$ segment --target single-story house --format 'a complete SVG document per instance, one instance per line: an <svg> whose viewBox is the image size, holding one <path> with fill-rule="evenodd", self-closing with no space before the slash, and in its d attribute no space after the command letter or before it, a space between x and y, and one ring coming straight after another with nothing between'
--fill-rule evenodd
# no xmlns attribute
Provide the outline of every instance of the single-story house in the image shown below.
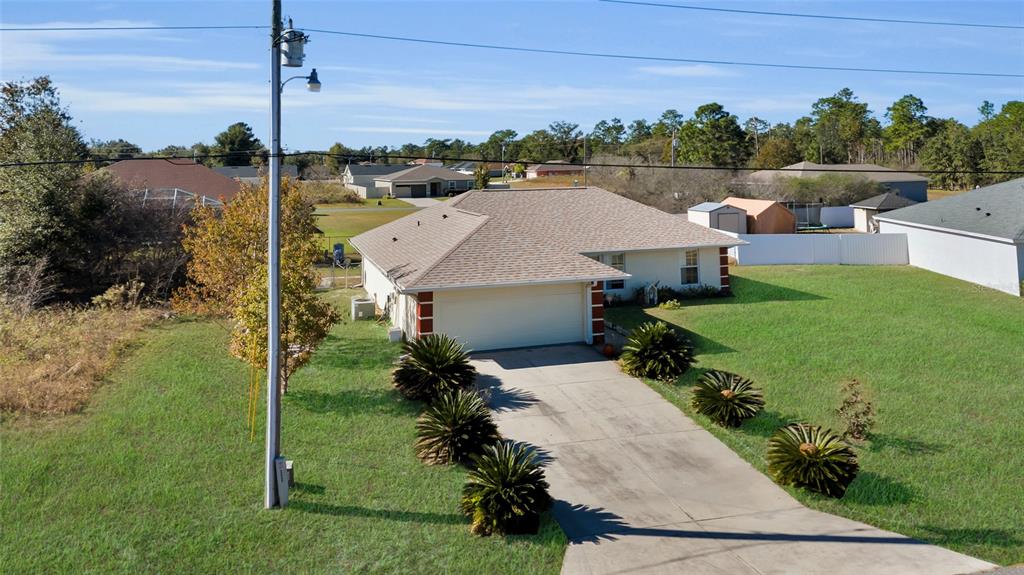
<svg viewBox="0 0 1024 575"><path fill-rule="evenodd" d="M452 170L467 175L475 175L475 171L480 162L474 161L462 161L446 167ZM504 175L504 169L505 165L500 162L487 162L488 174L491 177L500 177Z"/></svg>
<svg viewBox="0 0 1024 575"><path fill-rule="evenodd" d="M407 162L407 165L413 166L426 165L437 167L443 167L443 160L434 158L419 158L414 160Z"/></svg>
<svg viewBox="0 0 1024 575"><path fill-rule="evenodd" d="M1024 278L1024 177L930 202L917 204L875 216L881 233L903 233L907 235L909 264L1015 295L1021 295L1021 283Z"/></svg>
<svg viewBox="0 0 1024 575"><path fill-rule="evenodd" d="M189 204L196 202L218 206L234 198L241 189L238 181L220 174L205 166L188 159L134 159L120 161L104 168L102 171L111 174L132 190L142 193L144 202L169 202L172 206L182 203Z"/></svg>
<svg viewBox="0 0 1024 575"><path fill-rule="evenodd" d="M475 180L473 176L451 171L445 168L429 165L419 165L400 171L380 176L374 178L375 188L372 189L374 195L369 197L382 197L386 196L401 197L434 197L467 191L471 189ZM371 188L367 188L368 195Z"/></svg>
<svg viewBox="0 0 1024 575"><path fill-rule="evenodd" d="M363 198L370 197L376 197L375 192L376 185L374 178L410 169L408 165L400 164L350 164L345 166L341 173L341 180L343 185L359 193Z"/></svg>
<svg viewBox="0 0 1024 575"><path fill-rule="evenodd" d="M707 227L735 233L746 233L746 226L747 216L746 211L741 208L717 202L704 202L688 209L687 214L688 221Z"/></svg>
<svg viewBox="0 0 1024 575"><path fill-rule="evenodd" d="M876 215L918 203L902 196L897 193L888 192L851 204L854 211L854 228L865 233L878 233L878 224L873 220Z"/></svg>
<svg viewBox="0 0 1024 575"><path fill-rule="evenodd" d="M783 234L796 233L796 218L794 213L778 202L767 200L744 198L728 197L720 203L744 210L746 214L746 234Z"/></svg>
<svg viewBox="0 0 1024 575"><path fill-rule="evenodd" d="M904 197L917 202L927 202L927 178L911 173L899 171L873 164L820 164L804 161L784 167L784 171L766 170L754 172L747 177L748 182L754 184L774 184L781 178L814 178L826 174L839 174L862 177L881 184Z"/></svg>
<svg viewBox="0 0 1024 575"><path fill-rule="evenodd" d="M635 290L656 283L677 289L700 285L729 290L727 248L746 242L601 189L592 187L494 190L474 190L351 238L351 244L363 255L362 284L372 300L409 339L432 333L446 333L475 350L497 349L576 342L602 343L604 338L604 307L606 299L634 297Z"/></svg>
<svg viewBox="0 0 1024 575"><path fill-rule="evenodd" d="M264 166L223 166L212 168L215 172L243 183L259 185L266 174L269 168ZM283 164L281 167L281 176L292 179L298 179L298 169L296 165Z"/></svg>
<svg viewBox="0 0 1024 575"><path fill-rule="evenodd" d="M525 171L526 179L534 179L539 177L556 176L582 175L587 167L576 164L572 164L562 160L554 160L541 164L534 164L527 167Z"/></svg>

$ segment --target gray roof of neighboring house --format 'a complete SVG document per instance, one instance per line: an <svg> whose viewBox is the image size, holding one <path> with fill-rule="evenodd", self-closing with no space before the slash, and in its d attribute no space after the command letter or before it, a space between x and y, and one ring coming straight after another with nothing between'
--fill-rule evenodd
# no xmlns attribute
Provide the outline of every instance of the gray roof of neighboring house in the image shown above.
<svg viewBox="0 0 1024 575"><path fill-rule="evenodd" d="M364 257L383 270L402 290L421 291L458 287L511 285L548 282L593 281L630 277L624 273L584 255L590 253L741 245L742 241L599 188L475 190L355 236L350 242Z"/></svg>
<svg viewBox="0 0 1024 575"><path fill-rule="evenodd" d="M542 169L546 171L583 171L587 166L569 163L565 161L556 160L544 163L531 165L526 168L527 171L536 171Z"/></svg>
<svg viewBox="0 0 1024 575"><path fill-rule="evenodd" d="M409 169L409 165L399 164L372 164L368 165L360 164L350 164L345 168L354 176L373 176L390 174Z"/></svg>
<svg viewBox="0 0 1024 575"><path fill-rule="evenodd" d="M213 168L213 170L222 175L232 178L246 179L261 178L266 172L268 168L261 166L223 166ZM281 175L293 178L298 177L298 170L297 166L289 164L281 165Z"/></svg>
<svg viewBox="0 0 1024 575"><path fill-rule="evenodd" d="M780 177L814 178L829 173L861 176L867 179L881 183L894 182L927 182L927 178L911 173L903 172L872 164L820 164L804 161L785 167L783 171L765 170L754 172L747 177L751 180L764 183L769 183Z"/></svg>
<svg viewBox="0 0 1024 575"><path fill-rule="evenodd" d="M403 170L387 174L374 178L375 181L384 181L400 183L426 181L437 178L445 180L474 180L473 176L459 173L443 167L427 165L417 165L419 166L407 167Z"/></svg>
<svg viewBox="0 0 1024 575"><path fill-rule="evenodd" d="M896 193L888 192L851 204L852 208L862 208L874 210L893 210L916 204L917 202L902 196Z"/></svg>
<svg viewBox="0 0 1024 575"><path fill-rule="evenodd" d="M927 226L1007 239L1019 243L1024 243L1024 177L992 185L956 195L887 212L883 215L875 216L878 220Z"/></svg>

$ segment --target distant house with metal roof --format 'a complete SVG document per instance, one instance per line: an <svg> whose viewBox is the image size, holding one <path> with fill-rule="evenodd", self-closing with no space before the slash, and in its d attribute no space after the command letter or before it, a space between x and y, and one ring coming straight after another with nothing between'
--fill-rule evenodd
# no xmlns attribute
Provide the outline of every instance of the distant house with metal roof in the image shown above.
<svg viewBox="0 0 1024 575"><path fill-rule="evenodd" d="M381 197L385 196L400 197L435 197L467 191L472 188L474 177L450 170L446 168L425 164L415 166L399 171L379 176L373 178L375 184L374 188L366 188L366 197Z"/></svg>
<svg viewBox="0 0 1024 575"><path fill-rule="evenodd" d="M854 214L854 228L865 233L878 233L878 225L874 219L876 215L912 205L918 203L895 193L888 192L851 204Z"/></svg>
<svg viewBox="0 0 1024 575"><path fill-rule="evenodd" d="M899 171L873 164L818 164L813 162L803 161L786 167L780 170L763 170L754 172L747 177L748 182L758 184L776 184L780 179L793 178L811 179L827 174L837 174L860 177L882 184L904 197L917 202L926 202L928 181L925 177L912 173Z"/></svg>
<svg viewBox="0 0 1024 575"><path fill-rule="evenodd" d="M345 186L358 192L364 197L374 197L372 191L375 187L374 178L410 169L408 165L402 164L347 164L341 172L341 181Z"/></svg>
<svg viewBox="0 0 1024 575"><path fill-rule="evenodd" d="M916 204L875 216L881 233L906 233L908 240L909 264L1015 295L1021 295L1021 283L1024 278L1024 177L929 202Z"/></svg>
<svg viewBox="0 0 1024 575"><path fill-rule="evenodd" d="M747 233L747 212L742 208L718 202L704 202L687 209L687 221L707 227L735 233Z"/></svg>

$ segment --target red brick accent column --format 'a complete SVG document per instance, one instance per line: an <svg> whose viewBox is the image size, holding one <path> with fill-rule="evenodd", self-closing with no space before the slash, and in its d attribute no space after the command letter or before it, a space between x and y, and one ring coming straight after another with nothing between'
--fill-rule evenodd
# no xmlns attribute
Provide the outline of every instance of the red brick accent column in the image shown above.
<svg viewBox="0 0 1024 575"><path fill-rule="evenodd" d="M433 292L421 292L417 294L416 313L416 327L417 337L433 334Z"/></svg>
<svg viewBox="0 0 1024 575"><path fill-rule="evenodd" d="M596 282L591 287L591 303L592 343L595 345L601 345L605 343L604 314L604 296L602 286L603 282Z"/></svg>
<svg viewBox="0 0 1024 575"><path fill-rule="evenodd" d="M731 294L730 279L728 257L728 249L722 246L719 251L720 269L720 285L721 283L720 291L724 294Z"/></svg>

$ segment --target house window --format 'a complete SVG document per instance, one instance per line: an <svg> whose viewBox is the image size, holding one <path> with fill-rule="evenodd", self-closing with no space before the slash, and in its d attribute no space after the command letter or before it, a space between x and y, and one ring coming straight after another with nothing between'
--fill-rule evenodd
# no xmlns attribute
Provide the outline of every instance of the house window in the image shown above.
<svg viewBox="0 0 1024 575"><path fill-rule="evenodd" d="M451 180L447 181L447 188L450 190L455 190L456 188L456 181L454 180Z"/></svg>
<svg viewBox="0 0 1024 575"><path fill-rule="evenodd" d="M685 250L684 264L681 269L681 284L686 285L695 285L699 284L698 260L698 250Z"/></svg>
<svg viewBox="0 0 1024 575"><path fill-rule="evenodd" d="M624 271L624 253L614 253L605 255L602 259L604 263L620 271ZM605 290L616 290L625 289L624 280L611 280L605 282L604 287Z"/></svg>

